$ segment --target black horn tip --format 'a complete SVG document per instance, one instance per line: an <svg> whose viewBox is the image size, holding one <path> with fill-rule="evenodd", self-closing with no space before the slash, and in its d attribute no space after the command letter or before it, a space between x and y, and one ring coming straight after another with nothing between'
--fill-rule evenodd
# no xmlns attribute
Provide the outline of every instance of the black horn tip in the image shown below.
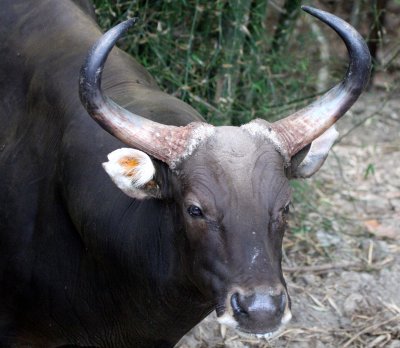
<svg viewBox="0 0 400 348"><path fill-rule="evenodd" d="M355 94L359 94L364 88L367 85L370 73L371 65L371 56L367 45L359 33L348 23L336 16L325 11L308 6L301 6L302 10L317 18L335 30L344 42L348 50L350 58L350 65L346 75L347 85L350 89L354 90Z"/></svg>
<svg viewBox="0 0 400 348"><path fill-rule="evenodd" d="M122 33L129 29L131 27L136 23L139 21L139 17L132 17L117 25L115 28L120 28L121 32Z"/></svg>
<svg viewBox="0 0 400 348"><path fill-rule="evenodd" d="M124 33L138 21L138 17L134 17L123 22L108 30L96 43L89 54L88 59L89 60L88 65L103 65L106 59L108 54L111 50L117 41L121 38Z"/></svg>
<svg viewBox="0 0 400 348"><path fill-rule="evenodd" d="M104 103L104 98L101 91L101 77L104 64L110 52L120 37L139 20L136 16L117 25L109 30L97 41L89 52L83 65L80 72L79 87L79 92L81 100L86 109L94 110Z"/></svg>
<svg viewBox="0 0 400 348"><path fill-rule="evenodd" d="M325 17L337 17L327 12L310 6L302 5L301 8L304 11L317 18L318 18L323 21Z"/></svg>
<svg viewBox="0 0 400 348"><path fill-rule="evenodd" d="M304 11L313 15L314 13L321 12L325 12L320 10L319 10L313 7L305 5L303 5L302 4L301 9Z"/></svg>
<svg viewBox="0 0 400 348"><path fill-rule="evenodd" d="M311 15L319 19L327 24L331 26L332 22L338 25L334 22L342 22L343 25L345 22L331 13L319 9L309 6L303 5L302 4L301 9Z"/></svg>

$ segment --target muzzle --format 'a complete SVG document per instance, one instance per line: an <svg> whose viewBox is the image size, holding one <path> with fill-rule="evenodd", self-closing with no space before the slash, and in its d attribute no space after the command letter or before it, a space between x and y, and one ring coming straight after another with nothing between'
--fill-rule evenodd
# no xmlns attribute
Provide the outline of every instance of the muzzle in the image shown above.
<svg viewBox="0 0 400 348"><path fill-rule="evenodd" d="M260 286L250 290L245 290L238 287L230 291L227 296L225 302L225 311L220 311L217 313L219 323L229 326L246 335L254 335L258 337L269 338L279 331L283 326L289 322L292 316L290 309L290 298L286 290L283 286L272 287Z"/></svg>

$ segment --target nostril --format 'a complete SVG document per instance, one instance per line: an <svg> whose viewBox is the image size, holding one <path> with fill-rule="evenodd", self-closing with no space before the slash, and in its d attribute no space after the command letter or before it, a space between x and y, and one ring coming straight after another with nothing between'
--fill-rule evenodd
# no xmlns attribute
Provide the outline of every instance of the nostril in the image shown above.
<svg viewBox="0 0 400 348"><path fill-rule="evenodd" d="M231 297L231 304L233 311L235 315L242 315L240 316L248 315L248 313L243 307L240 300L240 296L238 293L234 293Z"/></svg>

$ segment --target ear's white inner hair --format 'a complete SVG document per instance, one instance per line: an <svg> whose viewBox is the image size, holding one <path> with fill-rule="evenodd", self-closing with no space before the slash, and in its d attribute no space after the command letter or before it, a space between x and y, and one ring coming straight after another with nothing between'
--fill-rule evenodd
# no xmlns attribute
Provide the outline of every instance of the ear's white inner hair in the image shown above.
<svg viewBox="0 0 400 348"><path fill-rule="evenodd" d="M124 191L134 188L141 188L154 178L155 168L149 156L145 153L136 149L126 148L120 148L108 154L108 162L103 163L103 167L117 186Z"/></svg>

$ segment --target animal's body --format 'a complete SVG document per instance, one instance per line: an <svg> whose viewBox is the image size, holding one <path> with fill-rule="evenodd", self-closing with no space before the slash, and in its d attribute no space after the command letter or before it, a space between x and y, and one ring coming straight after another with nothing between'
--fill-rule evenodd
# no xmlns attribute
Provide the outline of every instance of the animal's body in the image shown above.
<svg viewBox="0 0 400 348"><path fill-rule="evenodd" d="M264 139L257 127L240 128L226 127L211 129L199 137L187 157L173 162L155 154L149 165L155 167L150 186L140 185L129 198L115 186L101 166L109 153L126 145L101 128L88 115L79 98L78 81L80 69L90 48L101 35L90 2L65 0L1 0L0 5L0 332L0 347L54 348L66 345L102 347L172 347L181 336L217 306L221 318L250 333L261 334L275 330L289 315L289 302L280 267L284 217L282 212L290 199L287 170L294 153L277 151L276 143ZM202 117L190 106L160 91L153 79L137 62L120 50L114 49L107 61L102 79L103 92L122 107L149 120L168 125L181 126L203 121ZM310 144L309 139L300 148Z"/></svg>
<svg viewBox="0 0 400 348"><path fill-rule="evenodd" d="M0 232L0 346L5 347L17 337L19 344L35 341L34 347L52 347L69 342L110 347L154 346L153 337L160 337L159 341L174 342L212 308L212 303L205 300L186 277L177 251L181 242L174 235L171 207L164 202L149 200L135 202L116 188L101 167L109 152L122 146L120 142L95 124L82 107L78 94L78 75L88 50L101 35L94 18L70 1L2 1L0 8L1 36L0 95L0 140ZM182 125L202 118L189 106L159 91L149 74L124 52L116 50L109 61L103 80L104 89L119 103L155 120ZM149 94L148 98L135 104L131 97L140 93ZM134 339L140 333L145 333L148 338ZM174 104L169 112L168 103Z"/></svg>

